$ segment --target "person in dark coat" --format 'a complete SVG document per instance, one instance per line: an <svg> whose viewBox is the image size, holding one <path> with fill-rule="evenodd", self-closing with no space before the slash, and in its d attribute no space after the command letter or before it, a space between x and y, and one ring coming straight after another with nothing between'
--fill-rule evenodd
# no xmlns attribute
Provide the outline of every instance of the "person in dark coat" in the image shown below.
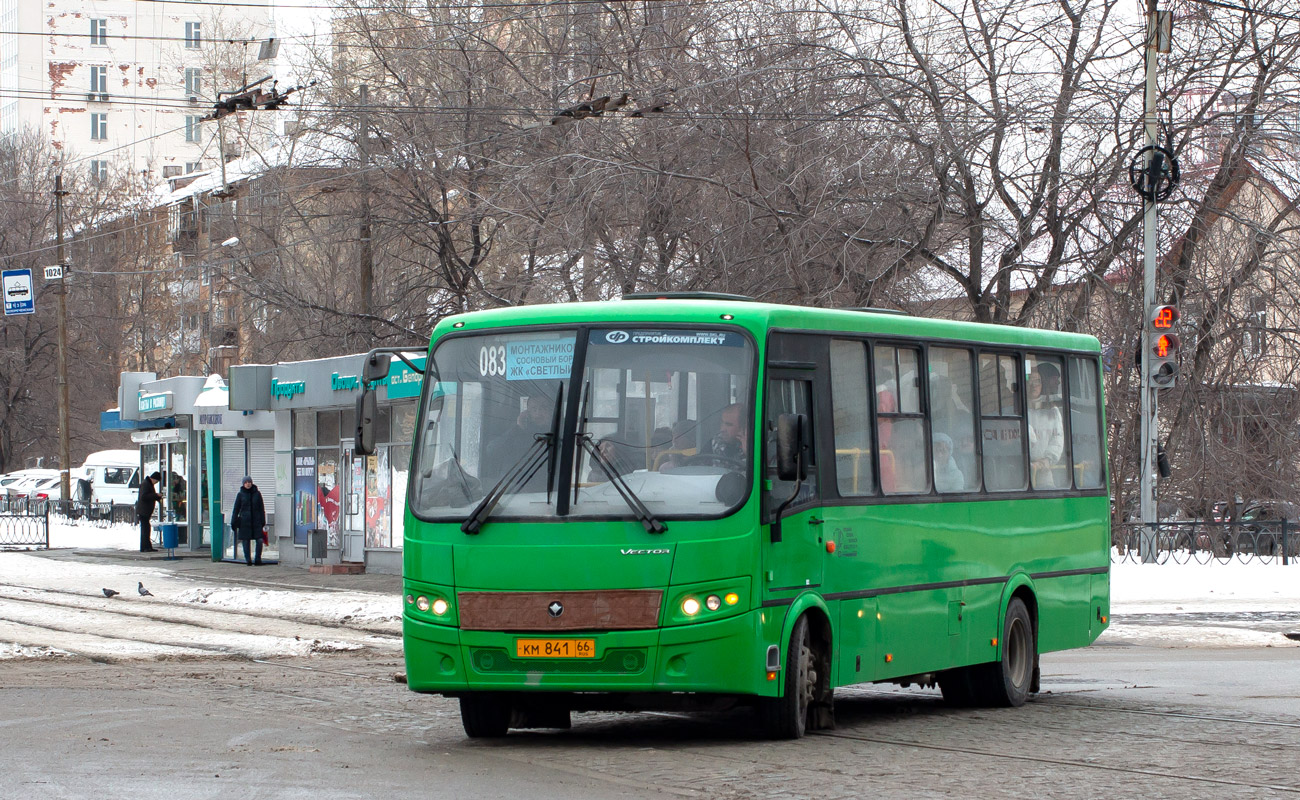
<svg viewBox="0 0 1300 800"><path fill-rule="evenodd" d="M141 483L136 504L136 508L140 527L140 552L153 552L151 536L151 519L160 497L154 485L162 479L160 473L156 471L151 474Z"/></svg>
<svg viewBox="0 0 1300 800"><path fill-rule="evenodd" d="M231 515L231 526L235 533L237 541L242 542L245 561L249 565L261 565L263 547L262 532L266 525L266 518L263 497L250 476L244 476L242 486L236 497ZM250 554L251 544L256 541L255 558Z"/></svg>

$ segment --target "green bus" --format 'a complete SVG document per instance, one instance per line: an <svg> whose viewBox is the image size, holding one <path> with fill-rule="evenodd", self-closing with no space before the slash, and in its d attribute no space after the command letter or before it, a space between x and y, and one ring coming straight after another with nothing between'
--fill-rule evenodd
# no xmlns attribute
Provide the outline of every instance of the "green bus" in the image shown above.
<svg viewBox="0 0 1300 800"><path fill-rule="evenodd" d="M752 704L772 737L791 738L834 724L834 688L868 681L938 686L951 704L1017 706L1038 689L1038 654L1088 645L1103 631L1109 612L1109 504L1099 342L1086 335L920 318L872 309L822 309L768 304L733 295L672 293L602 302L504 308L449 317L439 322L430 344L406 498L403 625L408 688L457 698L469 737L498 737L512 728L567 727L573 710L716 709ZM367 380L386 375L388 358L371 352ZM366 440L366 411L359 407L359 440Z"/></svg>

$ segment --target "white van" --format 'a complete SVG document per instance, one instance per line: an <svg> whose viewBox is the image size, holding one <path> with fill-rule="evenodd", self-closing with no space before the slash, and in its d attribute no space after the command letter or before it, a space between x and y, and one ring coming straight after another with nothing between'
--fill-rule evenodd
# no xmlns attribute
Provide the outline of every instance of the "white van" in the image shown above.
<svg viewBox="0 0 1300 800"><path fill-rule="evenodd" d="M71 472L73 479L84 478L91 482L93 501L97 503L111 502L120 505L134 504L138 494L140 454L138 450L107 450L89 454L80 468Z"/></svg>

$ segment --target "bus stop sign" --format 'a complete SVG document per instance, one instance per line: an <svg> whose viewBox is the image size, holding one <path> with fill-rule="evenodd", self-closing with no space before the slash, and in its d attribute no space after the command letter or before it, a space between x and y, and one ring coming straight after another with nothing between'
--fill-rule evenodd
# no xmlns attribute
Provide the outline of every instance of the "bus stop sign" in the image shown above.
<svg viewBox="0 0 1300 800"><path fill-rule="evenodd" d="M34 313L34 298L32 274L30 269L16 269L14 270L4 270L0 277L0 287L2 287L4 303L4 315L11 315L30 314Z"/></svg>

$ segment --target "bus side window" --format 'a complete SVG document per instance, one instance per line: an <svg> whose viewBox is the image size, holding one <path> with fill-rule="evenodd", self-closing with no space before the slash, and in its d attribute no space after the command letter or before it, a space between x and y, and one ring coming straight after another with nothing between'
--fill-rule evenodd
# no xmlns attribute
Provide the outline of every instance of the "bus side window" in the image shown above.
<svg viewBox="0 0 1300 800"><path fill-rule="evenodd" d="M881 450L881 485L886 494L924 493L929 491L929 471L926 466L929 450L925 441L925 428L920 399L920 362L918 349L879 345L874 348L876 374L877 436Z"/></svg>
<svg viewBox="0 0 1300 800"><path fill-rule="evenodd" d="M988 491L1020 491L1026 488L1026 456L1024 447L1021 382L1018 356L981 352L979 359L981 422L980 430L985 486Z"/></svg>
<svg viewBox="0 0 1300 800"><path fill-rule="evenodd" d="M837 483L839 494L844 497L873 495L875 490L873 446L867 388L868 380L866 349L864 342L847 340L831 340L830 352L832 406L834 410L833 427Z"/></svg>
<svg viewBox="0 0 1300 800"><path fill-rule="evenodd" d="M1034 489L1043 490L1071 488L1071 475L1066 466L1070 460L1070 450L1064 427L1061 391L1062 362L1060 358L1030 355L1025 360L1026 411L1028 422L1031 484Z"/></svg>
<svg viewBox="0 0 1300 800"><path fill-rule="evenodd" d="M1103 459L1101 443L1101 397L1096 360L1072 357L1069 361L1068 386L1069 396L1070 431L1072 446L1074 479L1076 487L1082 489L1100 488L1103 484Z"/></svg>
<svg viewBox="0 0 1300 800"><path fill-rule="evenodd" d="M967 350L932 346L929 351L930 414L935 488L940 494L979 490L979 465L976 457L972 362L971 352Z"/></svg>

